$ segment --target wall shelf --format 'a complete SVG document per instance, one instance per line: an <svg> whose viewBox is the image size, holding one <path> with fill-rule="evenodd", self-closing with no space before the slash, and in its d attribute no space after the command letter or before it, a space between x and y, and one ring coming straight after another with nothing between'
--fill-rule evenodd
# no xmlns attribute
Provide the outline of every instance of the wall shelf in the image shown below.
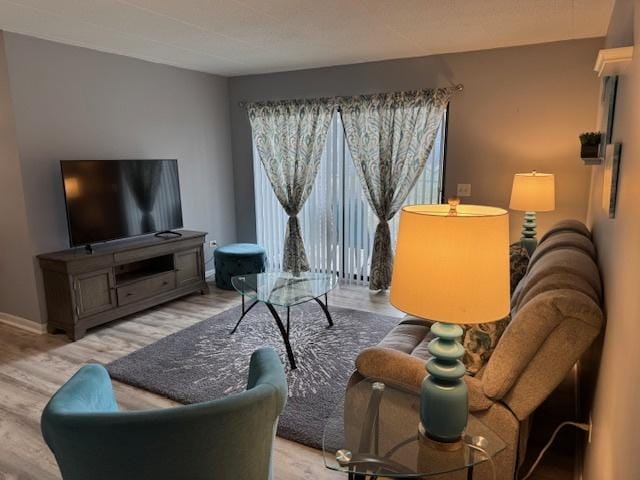
<svg viewBox="0 0 640 480"><path fill-rule="evenodd" d="M601 49L598 54L594 68L600 78L609 76L622 75L631 61L633 56L633 46L629 46L627 47L612 48L606 49Z"/></svg>

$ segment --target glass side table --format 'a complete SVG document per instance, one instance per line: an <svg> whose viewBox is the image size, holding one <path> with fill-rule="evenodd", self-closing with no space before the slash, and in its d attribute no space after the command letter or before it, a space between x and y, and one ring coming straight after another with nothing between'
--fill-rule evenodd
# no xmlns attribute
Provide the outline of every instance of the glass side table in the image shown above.
<svg viewBox="0 0 640 480"><path fill-rule="evenodd" d="M421 436L418 431L420 399L418 395L387 386L383 383L365 379L349 386L343 404L338 406L329 417L325 426L323 438L323 453L325 465L329 469L347 473L350 480L382 477L399 479L410 478L423 478L446 473L466 471L466 479L472 479L474 466L489 460L505 448L504 442L489 428L471 416L461 444L455 449L448 449Z"/></svg>

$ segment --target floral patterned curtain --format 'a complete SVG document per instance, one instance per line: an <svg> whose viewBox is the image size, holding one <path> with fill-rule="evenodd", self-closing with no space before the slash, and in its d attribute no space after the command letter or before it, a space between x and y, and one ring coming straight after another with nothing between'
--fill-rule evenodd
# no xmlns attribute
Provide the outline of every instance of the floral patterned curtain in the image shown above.
<svg viewBox="0 0 640 480"><path fill-rule="evenodd" d="M347 142L367 199L379 220L375 233L371 265L369 288L373 290L387 289L391 283L393 256L388 222L396 214L422 172L428 158L445 110L452 92L451 88L359 96L340 99L340 106Z"/></svg>
<svg viewBox="0 0 640 480"><path fill-rule="evenodd" d="M335 109L335 101L327 99L252 103L247 105L255 145L275 194L285 211L289 217L285 234L283 266L286 271L298 272L310 270L297 215L309 196L318 171L321 155L325 146L328 129Z"/></svg>

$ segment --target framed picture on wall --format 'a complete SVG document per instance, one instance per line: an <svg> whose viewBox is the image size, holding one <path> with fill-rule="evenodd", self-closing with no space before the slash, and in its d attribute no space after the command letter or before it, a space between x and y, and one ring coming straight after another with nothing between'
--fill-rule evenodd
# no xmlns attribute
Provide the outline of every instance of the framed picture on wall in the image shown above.
<svg viewBox="0 0 640 480"><path fill-rule="evenodd" d="M605 152L603 183L603 196L602 200L603 204L603 209L608 212L609 218L615 218L616 203L618 186L621 151L621 143L607 145Z"/></svg>
<svg viewBox="0 0 640 480"><path fill-rule="evenodd" d="M603 141L601 144L601 156L605 156L606 152L605 153L606 146L612 142L612 136L614 115L618 78L617 76L608 76L604 80L602 103L602 121L601 130L603 133Z"/></svg>

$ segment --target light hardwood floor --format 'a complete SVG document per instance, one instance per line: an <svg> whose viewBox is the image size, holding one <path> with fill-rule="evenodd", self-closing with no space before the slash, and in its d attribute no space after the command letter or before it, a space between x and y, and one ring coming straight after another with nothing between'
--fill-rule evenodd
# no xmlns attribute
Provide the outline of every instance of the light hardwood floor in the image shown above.
<svg viewBox="0 0 640 480"><path fill-rule="evenodd" d="M70 342L62 335L36 335L0 323L0 480L40 480L59 479L60 475L54 459L41 437L39 422L41 412L51 395L83 364L89 362L107 363L168 335L239 304L239 296L234 292L219 290L212 285L208 295L193 295L89 331L86 337L76 342ZM329 471L324 467L321 452L278 437L275 444L274 469L275 478L284 480L303 479L345 479L342 475ZM386 294L370 293L366 288L342 286L330 294L329 304L389 314L400 318L402 314L389 305ZM114 387L118 400L124 409L143 409L171 406L177 404L163 397L114 381Z"/></svg>
<svg viewBox="0 0 640 480"><path fill-rule="evenodd" d="M89 362L107 363L157 340L238 304L240 299L235 292L219 290L212 285L208 295L193 295L89 331L86 337L76 342L70 342L62 335L38 335L0 324L0 480L51 480L61 478L54 458L42 440L39 423L41 411L52 394L83 364ZM346 479L343 475L328 470L324 467L321 452L281 438L275 438L274 472L276 480L311 479L325 480ZM342 286L330 293L329 304L402 317L402 313L390 306L386 293L373 293L362 287ZM115 381L114 387L118 400L124 409L161 408L176 404L168 399ZM550 477L538 476L539 480Z"/></svg>

